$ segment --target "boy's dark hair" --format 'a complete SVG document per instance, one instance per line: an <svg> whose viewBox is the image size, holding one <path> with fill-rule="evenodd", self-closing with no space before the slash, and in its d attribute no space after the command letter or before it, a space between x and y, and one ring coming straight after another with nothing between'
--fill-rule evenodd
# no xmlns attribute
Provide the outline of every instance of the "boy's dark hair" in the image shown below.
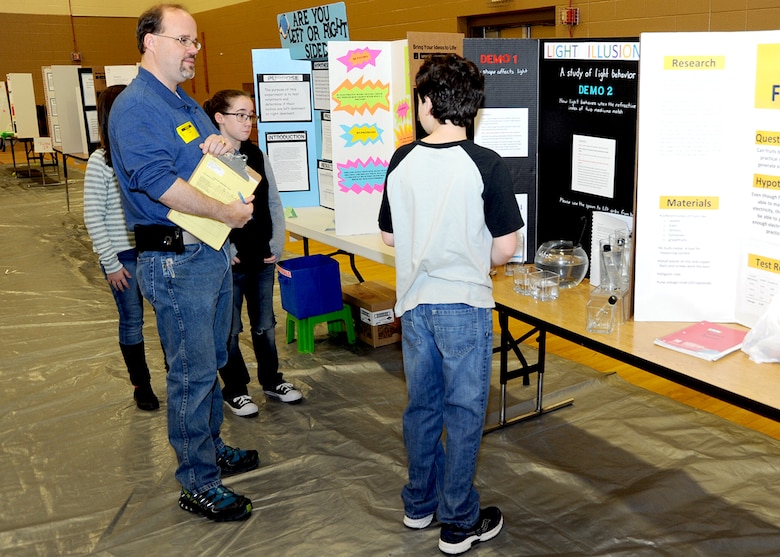
<svg viewBox="0 0 780 557"><path fill-rule="evenodd" d="M104 158L107 165L113 168L109 137L109 130L108 123L110 110L115 100L127 86L123 84L108 87L100 93L97 99L97 107L98 129L101 146L105 149L105 154Z"/></svg>
<svg viewBox="0 0 780 557"><path fill-rule="evenodd" d="M214 117L216 113L224 113L228 112L234 99L241 97L252 98L249 94L241 90L229 89L217 91L211 98L206 100L203 104L204 111L208 114L215 126L219 129L219 125Z"/></svg>
<svg viewBox="0 0 780 557"><path fill-rule="evenodd" d="M145 53L144 37L148 34L159 34L162 30L162 20L164 15L167 10L175 10L188 11L181 4L159 4L150 8L140 15L138 19L136 32L137 36L137 46L141 54Z"/></svg>
<svg viewBox="0 0 780 557"><path fill-rule="evenodd" d="M429 97L432 104L432 114L442 125L448 120L457 126L466 127L471 126L484 97L484 77L474 63L456 54L430 56L421 66L416 76L416 85L419 98Z"/></svg>

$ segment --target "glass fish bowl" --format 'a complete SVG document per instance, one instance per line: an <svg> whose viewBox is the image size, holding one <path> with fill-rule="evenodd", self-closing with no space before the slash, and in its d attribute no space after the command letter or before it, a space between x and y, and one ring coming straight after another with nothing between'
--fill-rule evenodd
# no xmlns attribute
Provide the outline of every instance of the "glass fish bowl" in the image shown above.
<svg viewBox="0 0 780 557"><path fill-rule="evenodd" d="M538 248L533 264L539 269L555 272L559 275L559 288L566 289L575 287L582 281L588 271L589 261L587 253L580 245L568 240L555 240L545 242Z"/></svg>

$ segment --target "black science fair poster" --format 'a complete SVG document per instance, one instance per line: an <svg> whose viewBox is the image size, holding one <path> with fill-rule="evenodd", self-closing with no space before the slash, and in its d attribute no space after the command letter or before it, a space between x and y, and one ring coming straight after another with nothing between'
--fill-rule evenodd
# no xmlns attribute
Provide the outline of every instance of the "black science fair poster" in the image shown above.
<svg viewBox="0 0 780 557"><path fill-rule="evenodd" d="M537 145L539 116L537 91L538 85L539 41L522 39L464 39L463 44L464 57L475 63L485 77L485 96L483 105L476 119L474 129L474 142L495 151L506 161L513 179L514 191L526 226L523 230L525 249L523 259L532 261L535 252L537 223Z"/></svg>
<svg viewBox="0 0 780 557"><path fill-rule="evenodd" d="M539 242L558 239L578 240L583 231L582 246L590 253L593 213L607 213L630 223L634 212L638 81L640 51L638 39L562 40L541 40L539 68L539 104L538 213L537 236Z"/></svg>

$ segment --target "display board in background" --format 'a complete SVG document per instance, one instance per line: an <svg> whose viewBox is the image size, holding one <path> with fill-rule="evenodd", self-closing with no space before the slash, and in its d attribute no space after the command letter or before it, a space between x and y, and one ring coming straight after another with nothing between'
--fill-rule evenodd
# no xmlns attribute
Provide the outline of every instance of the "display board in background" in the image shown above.
<svg viewBox="0 0 780 557"><path fill-rule="evenodd" d="M412 132L415 139L419 139L427 135L421 125L417 116L417 105L416 76L422 63L431 56L439 54L455 54L463 56L463 47L464 35L460 33L407 32L408 50L408 61L410 85L412 93L410 110L412 114Z"/></svg>
<svg viewBox="0 0 780 557"><path fill-rule="evenodd" d="M110 65L104 67L106 86L121 85L128 85L137 75L139 66L137 65Z"/></svg>
<svg viewBox="0 0 780 557"><path fill-rule="evenodd" d="M11 110L14 132L18 138L25 139L39 137L40 135L33 83L32 74L26 73L9 73L6 77L9 99Z"/></svg>
<svg viewBox="0 0 780 557"><path fill-rule="evenodd" d="M494 150L504 158L512 175L515 194L525 222L522 232L524 239L523 246L525 253L520 256L524 260L533 260L537 234L537 181L538 95L539 41L523 39L465 39L463 51L465 57L474 62L482 72L485 79L485 100L475 122L473 136L476 143Z"/></svg>
<svg viewBox="0 0 780 557"><path fill-rule="evenodd" d="M641 35L642 50L639 124L635 319L650 321L689 321L738 322L752 327L780 289L780 84L778 68L780 57L780 31L751 32L651 33Z"/></svg>
<svg viewBox="0 0 780 557"><path fill-rule="evenodd" d="M255 91L259 147L269 155L283 205L287 207L301 207L316 206L320 203L317 184L316 147L315 128L313 118L312 64L307 60L293 60L288 49L260 49L251 51L255 78Z"/></svg>
<svg viewBox="0 0 780 557"><path fill-rule="evenodd" d="M420 67L425 60L431 56L439 54L454 54L463 55L463 49L464 33L411 32L407 32L410 82L413 90L414 88L414 79Z"/></svg>
<svg viewBox="0 0 780 557"><path fill-rule="evenodd" d="M44 97L46 109L46 114L47 128L54 148L61 149L61 132L59 122L56 97L51 66L43 66L41 69L44 88Z"/></svg>
<svg viewBox="0 0 780 557"><path fill-rule="evenodd" d="M51 83L53 90L50 95L50 99L54 99L53 105L56 111L56 118L59 128L59 141L63 154L85 154L90 152L100 144L97 135L97 121L96 96L93 77L91 68L83 68L76 66L52 65L51 70ZM56 134L52 133L53 139L56 145Z"/></svg>
<svg viewBox="0 0 780 557"><path fill-rule="evenodd" d="M638 81L640 50L637 39L618 39L568 40L541 40L539 63L539 88L538 203L537 246L545 241L562 239L582 242L590 257L592 218L593 211L614 215L620 223L633 224L635 193L635 177Z"/></svg>
<svg viewBox="0 0 780 557"><path fill-rule="evenodd" d="M80 124L86 140L87 146L85 153L91 153L100 145L99 130L97 115L97 94L95 78L92 68L79 68L78 72L80 91L77 107L81 110L81 115Z"/></svg>
<svg viewBox="0 0 780 557"><path fill-rule="evenodd" d="M349 41L349 33L345 2L332 3L279 14L277 16L278 31L280 36L281 47L290 51L290 58L298 60L324 60L328 58L328 43L335 41Z"/></svg>
<svg viewBox="0 0 780 557"><path fill-rule="evenodd" d="M0 81L0 133L6 132L13 133L13 123L11 117L11 113L6 83L5 81Z"/></svg>
<svg viewBox="0 0 780 557"><path fill-rule="evenodd" d="M334 207L331 151L330 96L328 52L329 44L349 40L349 31L345 2L338 2L277 14L277 22L281 45L290 60L308 61L310 67L308 72L309 86L312 91L311 121L312 125L311 132L307 132L305 143L309 171L308 182L308 194L303 193L302 180L295 180L290 176L284 190L291 193L282 196L282 201L288 206L297 207L321 205L330 208ZM304 144L301 133L297 132L292 136L276 134L267 137L267 144L276 146L280 157L284 152L288 167L292 168L288 155L300 154ZM256 75L260 72L264 68L256 68Z"/></svg>

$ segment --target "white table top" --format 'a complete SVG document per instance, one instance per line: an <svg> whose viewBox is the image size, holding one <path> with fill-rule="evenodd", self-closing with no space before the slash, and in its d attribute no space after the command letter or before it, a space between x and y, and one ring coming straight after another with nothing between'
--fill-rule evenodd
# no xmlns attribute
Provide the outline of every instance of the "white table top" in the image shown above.
<svg viewBox="0 0 780 557"><path fill-rule="evenodd" d="M294 209L297 216L285 219L287 229L291 234L311 239L355 255L390 266L395 267L395 255L394 248L386 245L383 241L379 232L367 234L345 235L335 235L335 214L333 210L322 207L303 207Z"/></svg>

